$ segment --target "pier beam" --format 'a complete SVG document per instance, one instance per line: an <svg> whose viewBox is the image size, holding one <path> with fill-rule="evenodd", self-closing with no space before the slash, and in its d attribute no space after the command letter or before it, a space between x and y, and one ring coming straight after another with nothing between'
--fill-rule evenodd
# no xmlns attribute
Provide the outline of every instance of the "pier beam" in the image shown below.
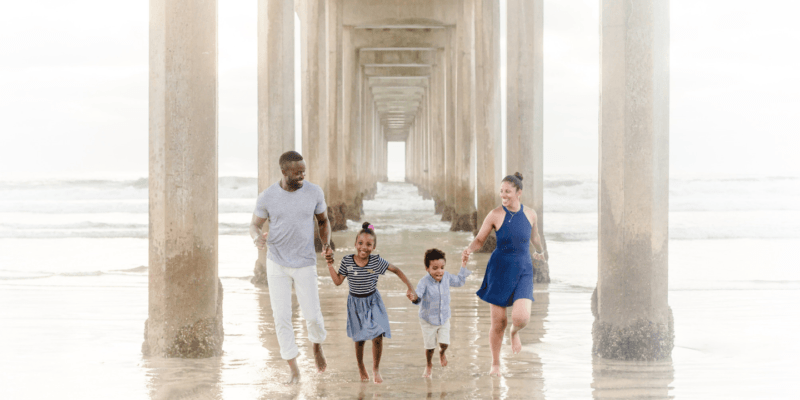
<svg viewBox="0 0 800 400"><path fill-rule="evenodd" d="M508 0L507 19L507 132L507 175L518 171L524 176L522 202L537 212L539 233L545 252L545 262L533 260L535 271L534 281L538 283L550 283L547 246L544 234L543 189L543 0Z"/></svg>
<svg viewBox="0 0 800 400"><path fill-rule="evenodd" d="M637 0L624 2L603 0L601 4L601 69L599 223L599 274L594 305L593 354L604 358L638 360L656 360L670 357L674 342L674 331L671 311L668 305L668 144L669 126L669 2L660 0Z"/></svg>
<svg viewBox="0 0 800 400"><path fill-rule="evenodd" d="M165 357L202 358L221 355L223 338L222 311L222 287L218 277L218 243L217 99L217 1L193 2L177 0L152 0L150 4L149 89L149 257L148 313L142 350L146 356Z"/></svg>

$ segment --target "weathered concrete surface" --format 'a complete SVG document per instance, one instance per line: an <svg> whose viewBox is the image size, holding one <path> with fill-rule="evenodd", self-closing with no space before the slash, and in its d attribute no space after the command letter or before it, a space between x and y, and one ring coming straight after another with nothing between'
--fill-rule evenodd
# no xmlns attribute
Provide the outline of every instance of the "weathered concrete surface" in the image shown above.
<svg viewBox="0 0 800 400"><path fill-rule="evenodd" d="M149 243L148 319L145 325L145 340L141 349L145 355L159 357L207 357L221 354L222 336L221 286L217 274L218 209L217 142L217 1L196 3L174 0L155 0L150 3L150 44Z"/></svg>
<svg viewBox="0 0 800 400"><path fill-rule="evenodd" d="M673 324L668 302L668 204L669 64L669 5L667 1L643 0L620 2L608 0L602 2L601 13L602 66L601 70L599 233L599 267L597 293L597 315L593 332L595 354L604 357L631 359L656 359L669 357L673 344Z"/></svg>
<svg viewBox="0 0 800 400"><path fill-rule="evenodd" d="M500 75L500 19L499 2L492 0L477 0L475 7L475 58L476 68L475 75L477 100L475 104L475 138L478 148L476 152L477 174L477 210L480 221L500 204L498 189L501 179L502 161ZM496 238L487 240L479 251L491 253L496 245Z"/></svg>
<svg viewBox="0 0 800 400"><path fill-rule="evenodd" d="M454 207L455 211L452 217L451 231L467 231L472 232L477 224L471 223L472 214L476 211L473 199L474 189L472 164L475 105L474 62L474 0L465 0L460 3L458 24L456 29L457 41L457 61L458 65L457 78L456 113L455 164L455 180Z"/></svg>

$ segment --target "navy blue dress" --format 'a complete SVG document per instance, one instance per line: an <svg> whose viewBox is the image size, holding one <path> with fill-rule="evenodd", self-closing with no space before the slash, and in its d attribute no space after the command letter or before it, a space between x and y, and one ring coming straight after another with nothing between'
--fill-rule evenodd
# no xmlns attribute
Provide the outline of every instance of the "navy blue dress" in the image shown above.
<svg viewBox="0 0 800 400"><path fill-rule="evenodd" d="M530 238L532 227L523 210L524 206L520 205L520 210L514 213L510 212L503 206L505 212L504 221L497 233L497 247L492 253L488 262L481 287L476 293L482 300L492 304L504 307L512 306L514 301L521 298L533 299L533 266L530 251Z"/></svg>

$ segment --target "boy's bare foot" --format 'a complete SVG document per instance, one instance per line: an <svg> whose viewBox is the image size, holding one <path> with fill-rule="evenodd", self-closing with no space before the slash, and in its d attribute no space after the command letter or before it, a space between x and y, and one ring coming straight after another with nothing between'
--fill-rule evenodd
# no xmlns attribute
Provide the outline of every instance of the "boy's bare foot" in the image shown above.
<svg viewBox="0 0 800 400"><path fill-rule="evenodd" d="M440 352L440 362L442 367L446 367L448 364L446 356L444 352Z"/></svg>
<svg viewBox="0 0 800 400"><path fill-rule="evenodd" d="M287 361L290 367L290 375L289 379L284 383L288 385L295 384L299 383L300 379L300 371L297 365L296 358Z"/></svg>
<svg viewBox="0 0 800 400"><path fill-rule="evenodd" d="M432 365L430 364L428 365L427 365L424 372L422 376L424 378L431 378L432 374Z"/></svg>
<svg viewBox="0 0 800 400"><path fill-rule="evenodd" d="M521 352L522 346L519 333L517 330L516 332L512 329L511 337L512 345L512 353L516 355L517 354Z"/></svg>
<svg viewBox="0 0 800 400"><path fill-rule="evenodd" d="M373 369L374 383L378 384L383 383L383 380L378 369Z"/></svg>
<svg viewBox="0 0 800 400"><path fill-rule="evenodd" d="M500 367L499 365L492 365L489 376L495 376L499 377L501 376Z"/></svg>
<svg viewBox="0 0 800 400"><path fill-rule="evenodd" d="M319 373L325 372L327 365L326 359L323 352L321 344L317 343L313 343L313 349L315 360L316 366Z"/></svg>

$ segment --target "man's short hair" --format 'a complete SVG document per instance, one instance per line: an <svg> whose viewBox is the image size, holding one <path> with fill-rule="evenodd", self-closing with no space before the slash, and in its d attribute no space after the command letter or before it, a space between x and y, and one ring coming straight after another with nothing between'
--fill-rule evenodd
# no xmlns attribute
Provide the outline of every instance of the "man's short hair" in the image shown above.
<svg viewBox="0 0 800 400"><path fill-rule="evenodd" d="M290 162L300 161L304 160L301 154L295 151L287 151L281 155L279 159L279 163L281 170L286 170Z"/></svg>

